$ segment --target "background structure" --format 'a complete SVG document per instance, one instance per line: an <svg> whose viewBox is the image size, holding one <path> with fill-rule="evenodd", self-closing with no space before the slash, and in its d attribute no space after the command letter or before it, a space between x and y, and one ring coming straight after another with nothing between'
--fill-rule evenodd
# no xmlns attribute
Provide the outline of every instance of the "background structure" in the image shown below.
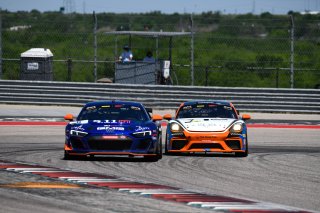
<svg viewBox="0 0 320 213"><path fill-rule="evenodd" d="M172 79L174 85L245 87L302 88L318 88L320 83L320 52L319 48L320 24L320 16L316 15L293 13L286 15L272 15L266 12L259 15L225 15L209 12L196 15L184 14L163 14L156 12L141 14L125 14L99 13L95 16L87 14L52 12L41 13L36 10L29 12L15 12L1 11L0 26L0 69L1 79L15 80L20 78L20 54L31 48L48 48L53 52L54 81L94 82L101 77L114 78L114 64L122 50L122 45L130 44L136 61L142 60L149 49L160 59L169 59L168 48L172 49ZM180 32L191 32L193 36L174 38L170 47L168 38L159 39L134 36L129 39L127 36L113 36L105 33L112 31L126 31L124 30L147 31Z"/></svg>

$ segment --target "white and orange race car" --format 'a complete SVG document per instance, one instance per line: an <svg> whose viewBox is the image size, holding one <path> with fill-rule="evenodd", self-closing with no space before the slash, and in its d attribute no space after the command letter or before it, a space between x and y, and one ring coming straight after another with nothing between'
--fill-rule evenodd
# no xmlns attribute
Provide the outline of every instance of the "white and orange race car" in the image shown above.
<svg viewBox="0 0 320 213"><path fill-rule="evenodd" d="M248 146L246 120L250 119L250 115L244 114L240 117L232 103L225 101L194 101L182 103L176 113L175 119L172 119L171 114L164 115L164 119L169 120L167 127L165 145L165 154L176 153L212 153L216 152L221 153L235 153L235 156L240 157L246 157L248 154Z"/></svg>

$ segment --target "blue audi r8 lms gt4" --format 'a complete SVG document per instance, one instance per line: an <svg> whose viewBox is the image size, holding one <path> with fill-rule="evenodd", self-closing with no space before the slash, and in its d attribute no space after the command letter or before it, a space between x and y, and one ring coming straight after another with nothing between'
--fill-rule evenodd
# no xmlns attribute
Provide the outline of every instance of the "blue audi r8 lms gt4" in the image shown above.
<svg viewBox="0 0 320 213"><path fill-rule="evenodd" d="M151 116L147 110L142 104L134 102L114 101L100 101L87 103L82 109L75 121L72 114L68 114L63 118L70 121L65 128L64 158L69 159L82 156L84 157L88 156L92 157L95 155L127 155L131 157L138 156L142 156L148 160L155 161L162 158L161 125L159 121L163 118L159 115L155 115Z"/></svg>

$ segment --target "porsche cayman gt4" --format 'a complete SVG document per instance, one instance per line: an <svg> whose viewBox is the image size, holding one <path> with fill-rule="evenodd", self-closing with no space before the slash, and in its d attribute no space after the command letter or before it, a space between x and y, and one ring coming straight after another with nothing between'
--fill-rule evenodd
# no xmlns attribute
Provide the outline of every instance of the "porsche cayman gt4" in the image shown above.
<svg viewBox="0 0 320 213"><path fill-rule="evenodd" d="M169 120L166 133L165 150L166 154L175 153L209 153L213 152L224 153L235 153L235 156L244 157L248 156L248 146L247 129L245 121L246 120L250 119L250 115L244 114L240 117L232 103L224 101L194 101L192 102L186 102L181 104L174 119L168 114L163 117L168 120Z"/></svg>
<svg viewBox="0 0 320 213"><path fill-rule="evenodd" d="M70 159L79 156L86 157L84 156L106 155L126 155L131 157L138 156L142 156L147 159L152 160L156 160L161 159L162 155L161 130L161 125L158 121L162 120L161 115L153 115L152 118L142 104L134 102L112 101L103 101L99 102L91 102L86 104L82 109L75 121L71 114L66 114L65 119L71 121L66 125L65 134L64 159Z"/></svg>

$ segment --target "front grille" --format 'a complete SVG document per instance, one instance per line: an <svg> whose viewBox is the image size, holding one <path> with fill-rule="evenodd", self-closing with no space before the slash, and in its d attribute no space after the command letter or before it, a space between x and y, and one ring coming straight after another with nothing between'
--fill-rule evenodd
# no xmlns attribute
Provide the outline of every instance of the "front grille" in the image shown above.
<svg viewBox="0 0 320 213"><path fill-rule="evenodd" d="M195 143L191 145L189 149L223 149L223 148L220 144L216 143Z"/></svg>
<svg viewBox="0 0 320 213"><path fill-rule="evenodd" d="M139 145L138 143L137 149L147 149L150 145L152 143L152 139L150 138L146 139L143 139L139 140Z"/></svg>
<svg viewBox="0 0 320 213"><path fill-rule="evenodd" d="M77 149L84 149L84 146L81 140L82 139L76 138L71 138L70 140L72 148Z"/></svg>
<svg viewBox="0 0 320 213"><path fill-rule="evenodd" d="M175 140L173 141L172 142L172 150L179 150L183 148L188 142L187 140Z"/></svg>
<svg viewBox="0 0 320 213"><path fill-rule="evenodd" d="M227 146L234 150L239 150L241 149L240 144L241 144L239 140L226 140L225 142Z"/></svg>
<svg viewBox="0 0 320 213"><path fill-rule="evenodd" d="M130 150L132 143L132 141L130 140L112 140L94 139L89 139L88 142L89 149L94 150L118 150L116 151L125 150Z"/></svg>

